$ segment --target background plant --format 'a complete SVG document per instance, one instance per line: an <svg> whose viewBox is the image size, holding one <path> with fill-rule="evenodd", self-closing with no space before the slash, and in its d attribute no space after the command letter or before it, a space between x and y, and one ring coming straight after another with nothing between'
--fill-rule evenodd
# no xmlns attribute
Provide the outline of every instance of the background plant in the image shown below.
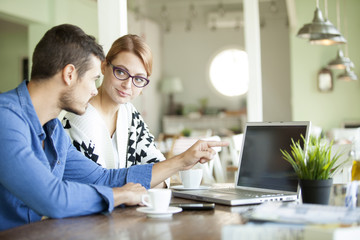
<svg viewBox="0 0 360 240"><path fill-rule="evenodd" d="M192 130L188 128L184 128L181 132L182 135L186 137L189 137L191 134Z"/></svg>
<svg viewBox="0 0 360 240"><path fill-rule="evenodd" d="M291 150L291 154L284 150L280 150L283 155L283 158L291 164L295 171L299 179L312 180L328 179L332 177L338 170L340 170L347 161L340 162L339 160L343 153L337 152L332 156L331 152L333 143L333 141L327 143L326 139L319 137L318 138L311 136L307 145L307 149L300 144L300 140L296 142L292 139ZM306 146L306 142L303 136L301 136L304 146Z"/></svg>

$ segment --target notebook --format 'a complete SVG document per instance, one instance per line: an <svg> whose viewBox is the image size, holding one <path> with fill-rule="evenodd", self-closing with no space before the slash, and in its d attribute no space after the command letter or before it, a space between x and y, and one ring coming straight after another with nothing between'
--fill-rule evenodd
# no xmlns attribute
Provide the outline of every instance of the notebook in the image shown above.
<svg viewBox="0 0 360 240"><path fill-rule="evenodd" d="M177 197L195 200L211 202L232 206L237 205L257 204L269 201L293 201L298 199L299 190L297 177L292 167L287 161L283 159L280 149L291 152L290 146L291 140L298 141L304 146L301 135L305 138L307 143L310 133L311 121L305 121L301 122L295 121L293 122L248 122L245 127L244 136L237 174L237 178L234 184L236 188L212 188L205 190L195 190L179 191L173 190L173 195Z"/></svg>

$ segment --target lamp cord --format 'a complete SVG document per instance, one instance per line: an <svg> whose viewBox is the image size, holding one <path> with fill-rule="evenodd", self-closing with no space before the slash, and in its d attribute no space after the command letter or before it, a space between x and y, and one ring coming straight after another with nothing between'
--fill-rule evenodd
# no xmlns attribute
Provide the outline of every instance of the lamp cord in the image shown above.
<svg viewBox="0 0 360 240"><path fill-rule="evenodd" d="M328 20L328 7L327 0L324 0L325 12L325 19Z"/></svg>
<svg viewBox="0 0 360 240"><path fill-rule="evenodd" d="M347 22L347 16L345 16L344 21L344 37L347 37L348 35L348 31L347 27L348 29ZM345 56L349 58L348 51L348 43L346 43L345 46ZM346 0L344 0L344 4L343 11L344 12L346 8Z"/></svg>
<svg viewBox="0 0 360 240"><path fill-rule="evenodd" d="M340 33L341 28L340 19L340 9L339 0L337 0L336 3L336 7L337 21L337 27Z"/></svg>

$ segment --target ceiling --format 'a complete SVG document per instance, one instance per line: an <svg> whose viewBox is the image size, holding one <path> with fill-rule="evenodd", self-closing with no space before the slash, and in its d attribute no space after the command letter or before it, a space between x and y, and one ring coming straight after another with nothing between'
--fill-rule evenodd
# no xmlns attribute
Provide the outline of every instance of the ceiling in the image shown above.
<svg viewBox="0 0 360 240"><path fill-rule="evenodd" d="M224 15L234 12L242 12L243 8L242 0L132 0L128 1L128 7L137 14L138 17L144 16L153 20L159 23L169 22L173 23L177 22L196 21L207 21L210 13L216 13ZM263 22L271 18L282 18L287 20L287 15L286 0L259 0L259 9L261 22Z"/></svg>
<svg viewBox="0 0 360 240"><path fill-rule="evenodd" d="M205 23L208 21L209 15L210 13L223 14L226 16L230 16L232 14L237 14L242 12L243 8L242 0L128 0L128 8L135 12L140 17L146 17L160 24L170 24L178 22L183 22L185 26L191 21L199 21ZM286 2L289 0L259 0L259 4L260 20L262 25L266 24L266 20L271 19L281 19L288 20ZM18 27L23 28L26 27L15 23L8 22L5 20L0 18L0 24L3 29L15 29Z"/></svg>
<svg viewBox="0 0 360 240"><path fill-rule="evenodd" d="M135 12L140 17L144 16L160 24L168 23L183 22L185 23L191 21L199 21L206 22L209 16L209 13L221 13L228 15L235 12L235 13L242 12L243 9L242 0L128 0L128 8ZM287 0L259 0L259 5L260 19L262 24L266 23L266 19L274 19L279 18L288 20L286 4ZM8 22L0 18L1 25L7 29L13 29L20 25ZM8 28L8 24L13 25Z"/></svg>

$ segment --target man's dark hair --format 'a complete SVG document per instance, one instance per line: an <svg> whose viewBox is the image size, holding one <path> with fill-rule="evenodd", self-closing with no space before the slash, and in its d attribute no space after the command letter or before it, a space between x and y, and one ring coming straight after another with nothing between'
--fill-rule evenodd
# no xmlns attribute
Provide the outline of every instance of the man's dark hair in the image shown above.
<svg viewBox="0 0 360 240"><path fill-rule="evenodd" d="M37 79L37 80L49 78L53 76L69 64L73 64L77 70L80 79L86 71L89 70L89 62L91 54L97 57L102 61L105 59L104 53L102 47L96 42L94 37L86 34L82 29L76 26L68 24L63 24L54 27L47 31L34 50L32 61L33 62L31 74L31 79Z"/></svg>

